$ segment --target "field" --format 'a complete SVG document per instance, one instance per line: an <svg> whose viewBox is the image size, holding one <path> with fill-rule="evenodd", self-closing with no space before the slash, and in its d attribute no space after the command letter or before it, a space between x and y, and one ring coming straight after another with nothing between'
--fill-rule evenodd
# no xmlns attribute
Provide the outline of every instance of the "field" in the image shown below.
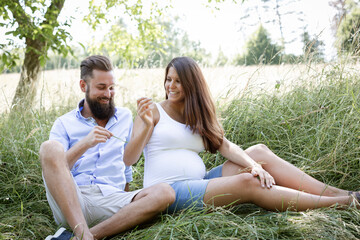
<svg viewBox="0 0 360 240"><path fill-rule="evenodd" d="M245 89L258 92L266 92L274 90L277 83L281 83L281 91L285 91L294 86L294 82L302 81L313 76L316 73L329 66L319 65L315 65L310 67L305 65L275 65L273 66L223 67L219 68L204 68L203 72L208 83L214 99L220 102L231 99ZM114 72L117 80L117 86L116 103L119 105L134 105L137 98L145 95L159 100L164 97L163 85L164 77L164 69L132 69L128 70L118 69ZM71 98L76 102L84 96L79 87L79 81L80 73L78 69L70 70L53 70L43 72L40 76L38 90L37 107L44 107L47 109L54 105L58 105ZM12 98L19 80L19 74L4 74L0 76L0 113L5 112L9 112Z"/></svg>
<svg viewBox="0 0 360 240"><path fill-rule="evenodd" d="M359 66L346 63L334 63L326 65L294 65L210 68L203 71L218 106L218 113L226 133L227 138L245 148L258 143L264 143L277 154L316 178L331 185L350 190L360 190L360 77L358 73ZM0 239L43 239L57 229L46 200L38 157L39 145L46 139L53 122L57 117L73 108L82 97L78 84L79 70L58 70L45 72L41 76L41 81L36 107L29 113L8 113L11 100L18 78L18 74L0 75L1 96L0 143L0 233ZM307 211L299 213L290 211L282 212L269 212L249 203L235 207L207 209L202 212L185 211L172 215L163 214L152 221L115 237L114 239L360 239L360 211L351 207L341 211L333 207ZM156 101L163 98L163 69L140 69L136 70L116 70L118 81L116 103L128 107L135 113L135 99L143 95L152 96ZM143 158L134 166L134 181L131 185L132 189L140 188L142 184ZM223 162L224 158L219 154L212 155L205 152L202 156L207 167L210 168Z"/></svg>

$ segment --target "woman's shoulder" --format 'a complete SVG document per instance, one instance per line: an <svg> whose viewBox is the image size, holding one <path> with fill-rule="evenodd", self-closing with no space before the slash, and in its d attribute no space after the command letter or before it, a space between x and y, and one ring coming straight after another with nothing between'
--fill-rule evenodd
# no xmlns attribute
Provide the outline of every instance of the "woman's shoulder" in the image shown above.
<svg viewBox="0 0 360 240"><path fill-rule="evenodd" d="M158 104L163 108L167 106L167 102L169 102L167 100L163 100L163 101L156 103Z"/></svg>
<svg viewBox="0 0 360 240"><path fill-rule="evenodd" d="M153 103L152 111L153 115L154 126L156 126L160 119L160 113L158 107L160 104L160 107L162 102L158 102L160 103Z"/></svg>

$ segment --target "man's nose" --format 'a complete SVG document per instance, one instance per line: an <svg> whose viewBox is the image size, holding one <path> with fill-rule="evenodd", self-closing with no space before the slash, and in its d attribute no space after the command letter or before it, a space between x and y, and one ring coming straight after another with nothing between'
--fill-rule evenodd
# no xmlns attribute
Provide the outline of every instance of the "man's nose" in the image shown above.
<svg viewBox="0 0 360 240"><path fill-rule="evenodd" d="M106 89L104 95L109 98L111 97L111 90L110 89Z"/></svg>

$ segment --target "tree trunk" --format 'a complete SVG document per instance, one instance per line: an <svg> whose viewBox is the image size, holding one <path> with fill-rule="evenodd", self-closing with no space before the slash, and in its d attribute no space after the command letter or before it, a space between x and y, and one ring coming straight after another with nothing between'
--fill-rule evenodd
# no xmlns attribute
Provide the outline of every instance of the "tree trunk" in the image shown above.
<svg viewBox="0 0 360 240"><path fill-rule="evenodd" d="M37 91L38 80L41 66L40 57L46 58L48 49L55 40L59 45L59 39L60 37L55 34L55 36L51 37L55 28L59 27L57 19L63 7L65 0L52 0L44 15L44 21L40 24L48 27L41 28L36 34L33 30L24 35L26 40L26 47L25 56L20 78L12 103L11 112L27 111L33 107L33 106ZM24 26L24 29L28 28L28 24L32 25L36 22L33 18L29 17L21 7L19 7L20 3L21 2L13 0L15 4L9 5L10 9L20 28ZM50 30L48 29L50 25Z"/></svg>
<svg viewBox="0 0 360 240"><path fill-rule="evenodd" d="M39 58L41 52L43 52L44 47L42 43L36 43L36 39L35 41L27 41L27 46L24 61L22 68L19 82L17 86L15 94L12 101L12 107L11 112L23 111L31 109L33 106L37 91L37 88L40 70L40 62Z"/></svg>

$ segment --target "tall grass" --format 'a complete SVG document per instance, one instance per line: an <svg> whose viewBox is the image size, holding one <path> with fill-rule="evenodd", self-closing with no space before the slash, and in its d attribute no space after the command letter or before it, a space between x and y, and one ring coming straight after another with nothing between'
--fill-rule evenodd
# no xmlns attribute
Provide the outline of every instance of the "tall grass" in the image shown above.
<svg viewBox="0 0 360 240"><path fill-rule="evenodd" d="M355 71L345 70L342 64L322 69L308 79L299 78L297 86L286 92L282 91L282 85L273 93L254 93L251 89L243 90L236 99L218 106L227 138L245 148L258 143L264 143L277 154L316 178L335 186L353 190L360 189L360 105L360 77ZM320 239L360 239L360 212L355 209L341 211L330 208L314 210L298 213L288 211L283 213L269 212L250 204L245 204L227 209L221 208L207 209L199 212L188 210L172 215L163 214L148 223L114 237L114 239ZM41 239L57 230L48 206L42 181L38 152L40 144L48 138L48 134L53 122L57 117L73 108L76 103L72 101L61 106L54 106L49 110L40 109L27 114L17 113L10 115L2 114L0 123L0 239ZM134 168L134 181L130 188L135 189L142 186L143 158ZM205 153L202 156L208 169L221 163L226 160L218 154L213 155Z"/></svg>

